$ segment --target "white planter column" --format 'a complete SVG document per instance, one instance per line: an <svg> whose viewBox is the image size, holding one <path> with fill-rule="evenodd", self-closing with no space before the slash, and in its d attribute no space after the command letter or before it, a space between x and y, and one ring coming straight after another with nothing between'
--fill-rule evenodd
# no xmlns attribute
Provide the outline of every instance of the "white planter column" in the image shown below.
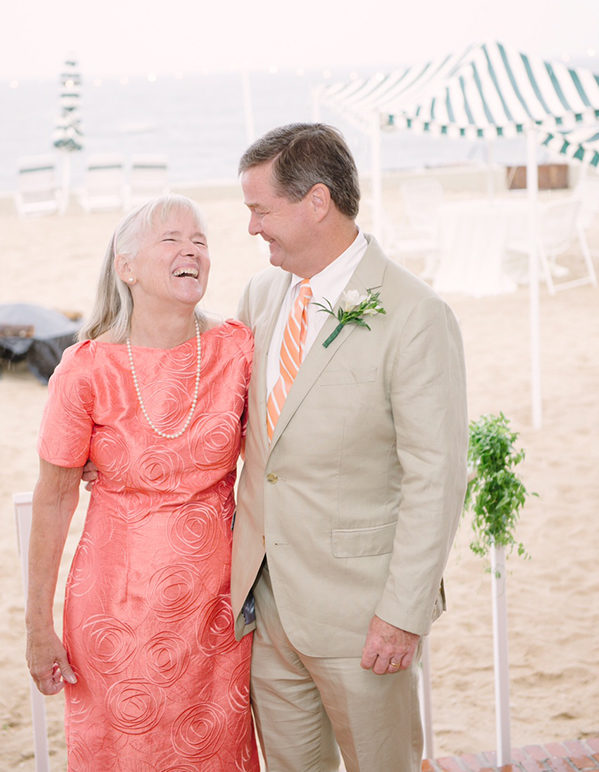
<svg viewBox="0 0 599 772"><path fill-rule="evenodd" d="M508 636L507 631L506 573L505 552L505 547L494 545L491 550L492 590L495 691L496 717L497 752L497 763L499 767L510 764L511 759L509 687Z"/></svg>

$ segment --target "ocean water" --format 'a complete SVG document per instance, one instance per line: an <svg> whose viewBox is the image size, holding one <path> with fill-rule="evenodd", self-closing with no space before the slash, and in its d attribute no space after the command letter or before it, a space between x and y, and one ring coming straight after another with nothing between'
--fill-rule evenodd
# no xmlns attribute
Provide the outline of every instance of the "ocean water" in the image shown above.
<svg viewBox="0 0 599 772"><path fill-rule="evenodd" d="M313 91L321 83L349 79L347 70L333 73L285 71L274 72L249 72L246 93L250 95L251 121L247 121L244 106L244 82L240 73L159 77L154 80L134 78L124 81L115 78L99 81L83 78L80 106L84 144L82 151L71 154L73 186L82 184L86 160L91 153L121 153L126 161L134 153L159 153L167 156L171 183L200 183L236 180L238 160L252 135L257 136L276 126L295 121L313 121ZM0 81L0 191L12 191L16 188L18 157L53 152L52 135L59 112L59 83L57 78L16 82ZM384 135L382 146L383 169L407 169L485 159L485 143L419 135L405 131ZM368 172L370 163L368 138L343 120L337 113L324 109L320 118L340 128L351 147L361 171ZM508 164L525 163L524 141L517 139L495 143L495 161Z"/></svg>

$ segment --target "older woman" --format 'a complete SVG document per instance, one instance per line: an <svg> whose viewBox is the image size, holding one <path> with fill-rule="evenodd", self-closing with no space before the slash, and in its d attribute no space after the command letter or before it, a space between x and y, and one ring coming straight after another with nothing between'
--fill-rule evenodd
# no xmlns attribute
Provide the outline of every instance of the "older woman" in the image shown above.
<svg viewBox="0 0 599 772"><path fill-rule="evenodd" d="M27 618L29 670L42 693L50 695L65 687L69 768L75 770L259 770L249 704L250 636L235 642L229 597L231 534L237 459L244 430L247 389L251 367L252 341L250 332L237 321L210 325L195 308L205 291L210 265L204 224L195 204L185 197L169 196L153 200L128 216L116 230L106 256L94 311L78 343L67 350L52 379L39 438L40 472L34 495ZM68 529L77 502L81 470L89 456L98 470L84 528L68 578L64 616L64 647L54 630L52 609L58 569Z"/></svg>

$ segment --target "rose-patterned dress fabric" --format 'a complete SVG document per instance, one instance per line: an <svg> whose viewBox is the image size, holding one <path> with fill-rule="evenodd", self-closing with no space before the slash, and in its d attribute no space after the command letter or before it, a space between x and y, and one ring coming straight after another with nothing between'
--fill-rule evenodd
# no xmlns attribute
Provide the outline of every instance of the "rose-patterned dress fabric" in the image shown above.
<svg viewBox="0 0 599 772"><path fill-rule="evenodd" d="M39 437L39 456L53 464L70 467L83 466L89 456L99 469L84 527L67 582L64 619L65 644L79 683L65 686L69 770L121 770L129 772L229 772L233 770L257 772L259 765L249 704L250 635L235 641L230 596L230 562L236 467L244 427L253 343L249 329L232 320L203 333L199 399L189 428L177 439L163 439L152 430L139 407L125 345L89 340L68 348L49 385L49 396ZM195 337L171 350L133 347L134 362L145 406L156 427L175 434L186 420L194 390L197 357Z"/></svg>

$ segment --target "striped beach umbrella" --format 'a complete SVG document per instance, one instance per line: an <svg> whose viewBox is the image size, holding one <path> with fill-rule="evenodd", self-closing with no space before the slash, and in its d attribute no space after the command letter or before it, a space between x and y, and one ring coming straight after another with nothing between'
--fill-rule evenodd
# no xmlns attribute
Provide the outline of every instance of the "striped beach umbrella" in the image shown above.
<svg viewBox="0 0 599 772"><path fill-rule="evenodd" d="M53 136L53 145L58 149L69 152L78 151L83 148L80 112L81 82L81 77L76 59L70 58L65 61L63 69L60 75L59 112Z"/></svg>
<svg viewBox="0 0 599 772"><path fill-rule="evenodd" d="M80 108L81 86L81 77L76 59L69 57L64 63L63 69L60 75L59 112L52 137L54 146L62 153L62 170L63 210L67 206L69 194L71 171L71 153L83 150L83 136L81 126Z"/></svg>

